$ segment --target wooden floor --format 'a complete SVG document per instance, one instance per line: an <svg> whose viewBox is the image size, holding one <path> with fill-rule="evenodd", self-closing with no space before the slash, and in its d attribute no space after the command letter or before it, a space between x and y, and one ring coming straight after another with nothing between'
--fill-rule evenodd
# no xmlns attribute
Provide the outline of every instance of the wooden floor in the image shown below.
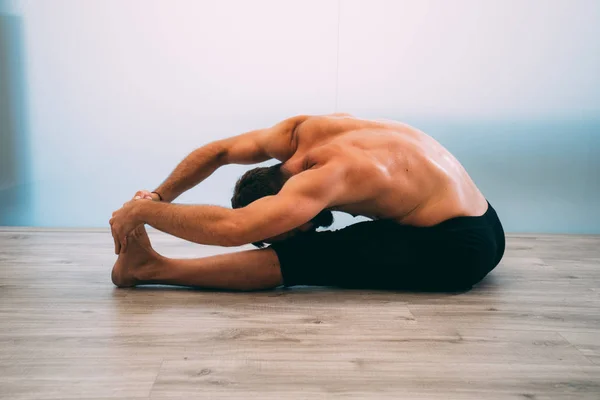
<svg viewBox="0 0 600 400"><path fill-rule="evenodd" d="M226 293L168 288L114 289L108 276L116 257L109 231L55 231L0 228L0 399L27 399L305 399L600 399L600 236L509 236L506 256L500 266L478 287L466 294L420 294L311 288L300 288L253 293ZM156 232L149 232L157 250L169 256L204 256L224 250L189 244Z"/></svg>

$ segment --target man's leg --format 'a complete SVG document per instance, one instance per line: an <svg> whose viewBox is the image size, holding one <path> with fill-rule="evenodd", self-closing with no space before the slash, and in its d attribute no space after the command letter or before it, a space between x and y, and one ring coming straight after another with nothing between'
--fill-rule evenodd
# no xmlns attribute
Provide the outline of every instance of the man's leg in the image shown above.
<svg viewBox="0 0 600 400"><path fill-rule="evenodd" d="M270 249L252 250L195 259L171 259L158 254L152 247L143 225L135 230L128 238L127 252L120 255L112 270L112 279L114 284L119 287L128 287L147 284L161 284L235 290L256 290L274 288L282 284L282 278L278 258L274 251Z"/></svg>

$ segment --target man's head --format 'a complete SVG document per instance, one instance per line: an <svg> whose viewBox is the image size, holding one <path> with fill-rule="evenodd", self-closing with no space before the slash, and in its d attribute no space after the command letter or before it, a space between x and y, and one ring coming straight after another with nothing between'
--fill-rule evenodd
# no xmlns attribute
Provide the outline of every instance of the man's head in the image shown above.
<svg viewBox="0 0 600 400"><path fill-rule="evenodd" d="M282 164L280 163L269 167L260 167L249 170L237 181L231 203L233 208L241 208L263 197L267 196L276 195L281 189L289 177L284 174L281 168ZM309 222L291 231L266 240L263 242L257 242L253 243L256 247L263 248L264 244L282 240L300 233L310 232L314 231L319 227L329 227L333 222L333 214L328 210L323 210Z"/></svg>

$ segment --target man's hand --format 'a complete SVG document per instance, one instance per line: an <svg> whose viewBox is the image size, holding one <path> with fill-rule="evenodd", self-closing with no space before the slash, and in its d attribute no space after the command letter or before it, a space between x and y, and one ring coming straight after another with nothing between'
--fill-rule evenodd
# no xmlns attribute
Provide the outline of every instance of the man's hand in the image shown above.
<svg viewBox="0 0 600 400"><path fill-rule="evenodd" d="M158 194L145 190L140 190L138 191L137 191L133 198L134 200L141 199L147 199L155 201L160 201L160 198Z"/></svg>
<svg viewBox="0 0 600 400"><path fill-rule="evenodd" d="M137 208L141 199L135 199L123 204L123 207L113 213L112 217L109 221L115 245L115 254L118 254L126 252L127 246L127 237L136 227L142 223L137 216Z"/></svg>

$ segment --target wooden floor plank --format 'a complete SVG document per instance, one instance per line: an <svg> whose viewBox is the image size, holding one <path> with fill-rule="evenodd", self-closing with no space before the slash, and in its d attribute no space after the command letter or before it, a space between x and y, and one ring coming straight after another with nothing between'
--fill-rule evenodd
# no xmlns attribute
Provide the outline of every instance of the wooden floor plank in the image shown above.
<svg viewBox="0 0 600 400"><path fill-rule="evenodd" d="M286 361L268 361L249 359L224 360L220 359L164 361L151 397L159 399L161 394L196 397L216 393L222 398L237 398L243 394L252 395L277 395L281 398L299 398L364 393L366 398L376 398L379 394L388 395L395 394L410 397L411 393L428 394L435 399L458 393L466 393L514 395L549 396L584 395L591 396L600 392L600 366L581 367L546 365L546 366L518 364L418 363L383 362L379 360L367 361L330 361L316 360L292 362Z"/></svg>
<svg viewBox="0 0 600 400"><path fill-rule="evenodd" d="M573 345L583 354L594 363L600 365L600 336L599 332L567 332L561 331L560 334Z"/></svg>

